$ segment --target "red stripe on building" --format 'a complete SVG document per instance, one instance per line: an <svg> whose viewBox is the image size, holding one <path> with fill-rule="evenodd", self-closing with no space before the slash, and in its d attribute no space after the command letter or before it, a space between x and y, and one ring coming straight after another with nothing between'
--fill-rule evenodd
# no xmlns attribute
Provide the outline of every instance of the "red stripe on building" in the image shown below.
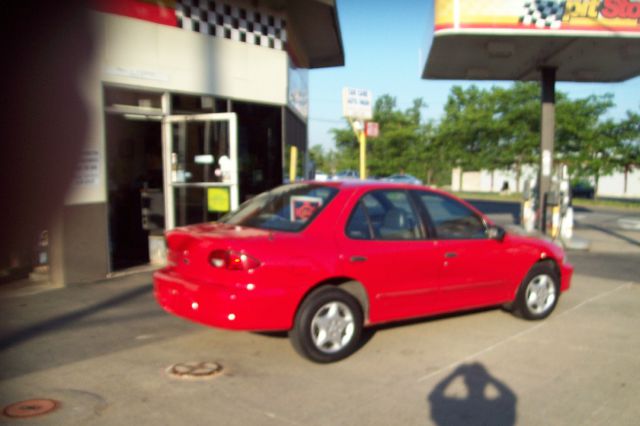
<svg viewBox="0 0 640 426"><path fill-rule="evenodd" d="M93 9L102 12L114 14L133 18L170 26L177 26L177 20L174 5L175 1L154 1L154 2L139 0L93 0Z"/></svg>

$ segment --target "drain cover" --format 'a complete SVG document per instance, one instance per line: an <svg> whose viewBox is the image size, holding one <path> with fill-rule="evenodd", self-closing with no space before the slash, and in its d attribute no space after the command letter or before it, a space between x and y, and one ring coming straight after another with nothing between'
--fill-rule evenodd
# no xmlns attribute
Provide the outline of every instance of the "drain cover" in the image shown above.
<svg viewBox="0 0 640 426"><path fill-rule="evenodd" d="M184 363L178 363L171 366L167 369L167 372L170 376L182 378L195 378L200 379L209 378L221 374L223 369L221 365L215 362L188 362Z"/></svg>
<svg viewBox="0 0 640 426"><path fill-rule="evenodd" d="M27 418L46 414L54 410L59 406L59 402L49 399L32 399L15 403L5 407L3 412L6 416L14 418Z"/></svg>

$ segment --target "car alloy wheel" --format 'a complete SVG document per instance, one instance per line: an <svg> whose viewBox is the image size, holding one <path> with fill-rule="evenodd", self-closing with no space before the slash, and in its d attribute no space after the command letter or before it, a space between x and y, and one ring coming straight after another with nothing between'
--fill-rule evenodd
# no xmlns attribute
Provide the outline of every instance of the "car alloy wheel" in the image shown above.
<svg viewBox="0 0 640 426"><path fill-rule="evenodd" d="M534 320L546 318L554 309L557 303L559 295L559 284L560 280L554 264L550 261L544 261L536 264L532 267L519 288L514 305L514 312L524 318Z"/></svg>
<svg viewBox="0 0 640 426"><path fill-rule="evenodd" d="M311 320L311 335L314 345L321 351L327 353L334 353L339 351L345 347L353 339L355 329L354 316L349 307L343 303L336 301L332 301L320 307Z"/></svg>
<svg viewBox="0 0 640 426"><path fill-rule="evenodd" d="M298 310L293 328L288 334L293 346L299 354L315 362L323 363L334 362L347 357L357 349L360 342L363 320L362 308L356 299L348 293L338 288L331 286L325 286L312 291L304 300Z"/></svg>
<svg viewBox="0 0 640 426"><path fill-rule="evenodd" d="M556 294L555 284L553 280L549 275L542 274L533 278L527 285L526 290L525 298L528 309L535 314L538 315L544 314L555 302Z"/></svg>

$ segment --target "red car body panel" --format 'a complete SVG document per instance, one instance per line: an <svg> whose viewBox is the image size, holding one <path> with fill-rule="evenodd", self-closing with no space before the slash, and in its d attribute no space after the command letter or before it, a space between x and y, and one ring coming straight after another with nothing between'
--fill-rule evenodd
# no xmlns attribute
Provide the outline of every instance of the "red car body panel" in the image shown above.
<svg viewBox="0 0 640 426"><path fill-rule="evenodd" d="M364 289L368 303L366 323L373 324L513 302L520 283L533 265L543 259L552 259L558 266L561 278L561 292L569 289L573 268L566 261L561 248L550 242L508 233L504 239L446 240L425 239L410 241L355 240L346 236L345 229L354 206L364 194L371 190L388 189L431 191L454 199L481 215L477 210L463 201L443 192L412 185L382 183L333 182L321 184L338 188L339 192L307 227L299 232L273 231L215 223L188 226L167 232L168 266L154 274L155 295L160 305L170 313L204 324L227 329L265 331L291 329L299 304L311 290L326 283L359 282ZM214 250L230 250L250 256L260 261L260 267L248 270L232 270L213 268L208 257Z"/></svg>

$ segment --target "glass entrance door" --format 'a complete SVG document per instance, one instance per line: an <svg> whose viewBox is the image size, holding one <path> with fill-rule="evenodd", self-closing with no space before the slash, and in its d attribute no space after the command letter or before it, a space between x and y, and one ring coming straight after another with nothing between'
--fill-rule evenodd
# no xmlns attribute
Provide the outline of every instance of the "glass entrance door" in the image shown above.
<svg viewBox="0 0 640 426"><path fill-rule="evenodd" d="M215 113L211 114L181 115L168 115L163 119L164 145L165 219L167 229L190 224L212 221L229 211L237 208L239 202L238 183L237 134L237 119L235 113Z"/></svg>

